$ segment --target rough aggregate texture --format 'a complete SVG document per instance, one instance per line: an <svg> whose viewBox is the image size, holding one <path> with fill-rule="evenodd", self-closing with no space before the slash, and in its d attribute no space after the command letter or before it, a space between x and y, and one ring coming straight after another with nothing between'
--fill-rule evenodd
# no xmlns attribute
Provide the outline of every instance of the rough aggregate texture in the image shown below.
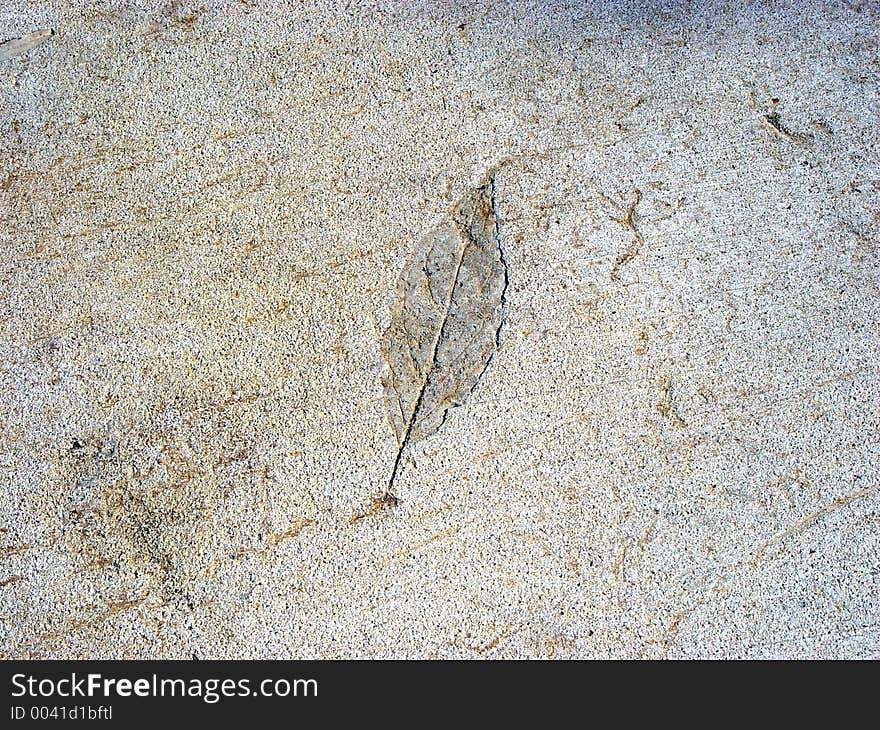
<svg viewBox="0 0 880 730"><path fill-rule="evenodd" d="M538 3L301 3L267 0L142 3L113 0L5 0L0 7L0 42L51 27L56 35L0 65L0 650L6 657L489 657L880 657L880 389L878 381L878 227L880 223L880 11L876 2ZM437 432L411 444L393 510L368 508L387 484L399 442L387 419L382 350L401 276L424 237L494 167L495 216L509 274L503 338L478 386Z"/></svg>

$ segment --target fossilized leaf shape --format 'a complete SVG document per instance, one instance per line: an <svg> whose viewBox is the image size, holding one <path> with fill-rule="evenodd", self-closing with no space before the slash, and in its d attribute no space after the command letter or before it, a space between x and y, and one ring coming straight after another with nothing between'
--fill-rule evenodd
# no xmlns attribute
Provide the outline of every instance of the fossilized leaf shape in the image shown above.
<svg viewBox="0 0 880 730"><path fill-rule="evenodd" d="M35 47L49 38L53 35L52 29L43 29L27 34L27 35L0 43L0 61L6 60L19 55Z"/></svg>
<svg viewBox="0 0 880 730"><path fill-rule="evenodd" d="M507 269L499 243L494 205L494 180L490 178L456 205L450 215L423 239L412 262L403 272L398 287L398 300L382 347L387 366L383 380L390 421L397 437L400 454L407 444L437 432L450 408L463 402L481 377L497 347L497 336L502 323L503 303L507 281Z"/></svg>

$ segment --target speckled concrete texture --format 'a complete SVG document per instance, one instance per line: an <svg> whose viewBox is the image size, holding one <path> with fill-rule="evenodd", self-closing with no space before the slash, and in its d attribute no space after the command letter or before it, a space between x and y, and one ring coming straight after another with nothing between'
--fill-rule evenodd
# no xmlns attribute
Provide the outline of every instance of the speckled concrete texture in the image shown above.
<svg viewBox="0 0 880 730"><path fill-rule="evenodd" d="M260 0L177 2L6 0L0 7L0 41L51 27L55 36L0 65L0 644L4 657L159 658L880 657L880 386L878 371L880 180L880 7L876 2L676 3L301 3ZM377 506L398 449L382 397L382 345L402 272L426 233L496 164L495 205L510 280L500 347L466 403L450 411L442 429L408 448L395 481L397 507Z"/></svg>

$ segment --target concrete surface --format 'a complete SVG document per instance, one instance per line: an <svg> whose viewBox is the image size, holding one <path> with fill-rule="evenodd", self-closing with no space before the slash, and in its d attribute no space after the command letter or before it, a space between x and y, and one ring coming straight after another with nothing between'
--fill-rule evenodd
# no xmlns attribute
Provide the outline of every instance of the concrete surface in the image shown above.
<svg viewBox="0 0 880 730"><path fill-rule="evenodd" d="M675 3L289 3L261 0L160 3L6 0L0 7L0 41L51 27L54 37L0 65L0 546L0 646L5 657L557 657L880 657L880 553L878 333L878 228L880 224L880 6L875 2ZM502 161L494 182L500 237L509 268L508 308L500 347L476 389L435 434L414 445L396 477L397 508L376 506L398 449L383 403L381 346L401 272L421 239L486 171Z"/></svg>

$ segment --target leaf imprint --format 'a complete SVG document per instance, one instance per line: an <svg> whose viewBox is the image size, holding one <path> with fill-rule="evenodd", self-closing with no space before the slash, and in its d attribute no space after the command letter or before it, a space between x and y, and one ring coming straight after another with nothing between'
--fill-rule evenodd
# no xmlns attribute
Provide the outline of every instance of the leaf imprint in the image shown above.
<svg viewBox="0 0 880 730"><path fill-rule="evenodd" d="M403 271L398 286L398 304L393 308L390 325L384 336L382 354L387 366L382 378L389 421L397 439L398 449L382 502L393 507L397 502L393 489L407 445L434 434L441 427L450 408L463 403L478 383L498 347L503 317L508 276L507 265L499 242L495 209L493 171L486 176L481 184L458 202L449 215L421 241L414 259Z"/></svg>
<svg viewBox="0 0 880 730"><path fill-rule="evenodd" d="M21 37L13 39L0 43L0 61L7 60L26 52L48 39L55 33L50 29L43 29L25 35Z"/></svg>

